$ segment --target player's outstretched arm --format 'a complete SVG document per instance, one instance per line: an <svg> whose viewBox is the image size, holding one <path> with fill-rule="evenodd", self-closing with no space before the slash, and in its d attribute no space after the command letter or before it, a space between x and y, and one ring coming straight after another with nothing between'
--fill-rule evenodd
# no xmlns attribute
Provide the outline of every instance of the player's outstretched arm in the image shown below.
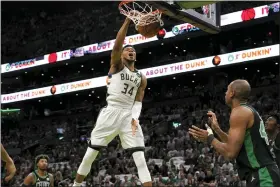
<svg viewBox="0 0 280 187"><path fill-rule="evenodd" d="M212 131L210 127L206 126L207 130L204 130L199 128L195 126L189 129L190 134L197 140L205 142L207 142L213 146L216 151L217 151L223 156L227 159L232 159L236 158L243 144L246 130L252 116L252 112L248 109L243 107L239 107L241 108L236 109L231 113L230 122L230 126L229 133L227 137L227 142L222 143L217 139L214 136Z"/></svg>
<svg viewBox="0 0 280 187"><path fill-rule="evenodd" d="M249 109L242 107L239 108L232 111L230 119L230 127L228 136L228 140L225 144L221 142L216 139L213 140L211 144L214 148L217 151L225 157L225 158L230 159L235 159L238 155L241 148L243 144L247 127L249 123L250 115L251 117L252 113Z"/></svg>
<svg viewBox="0 0 280 187"><path fill-rule="evenodd" d="M129 25L131 21L129 18L128 19L127 17L122 26L118 32L116 38L115 43L112 50L111 55L111 60L110 65L114 67L118 70L122 69L124 65L123 64L121 60L121 57L123 45L127 32Z"/></svg>
<svg viewBox="0 0 280 187"><path fill-rule="evenodd" d="M6 166L5 166L7 170L8 175L5 177L5 181L7 182L11 180L14 176L16 172L16 168L12 159L9 155L1 143L1 160L6 163Z"/></svg>

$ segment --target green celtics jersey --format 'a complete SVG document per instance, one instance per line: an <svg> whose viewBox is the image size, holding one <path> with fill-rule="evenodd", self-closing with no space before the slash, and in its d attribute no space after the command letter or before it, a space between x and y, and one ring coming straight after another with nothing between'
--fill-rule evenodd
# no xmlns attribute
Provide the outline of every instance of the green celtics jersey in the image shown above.
<svg viewBox="0 0 280 187"><path fill-rule="evenodd" d="M241 105L248 108L253 112L254 116L254 123L252 127L247 129L246 131L243 145L236 160L238 166L238 170L239 176L241 180L245 180L247 176L248 175L253 172L257 170L266 166L275 164L274 158L273 157L273 153L270 151L268 138L265 129L264 123L259 114L253 107L246 105ZM269 176L268 172L262 172L264 178L266 174L267 175Z"/></svg>
<svg viewBox="0 0 280 187"><path fill-rule="evenodd" d="M50 187L51 185L50 177L48 173L47 172L45 176L42 176L44 177L38 175L37 170L33 172L35 182L36 183L31 186L34 187Z"/></svg>

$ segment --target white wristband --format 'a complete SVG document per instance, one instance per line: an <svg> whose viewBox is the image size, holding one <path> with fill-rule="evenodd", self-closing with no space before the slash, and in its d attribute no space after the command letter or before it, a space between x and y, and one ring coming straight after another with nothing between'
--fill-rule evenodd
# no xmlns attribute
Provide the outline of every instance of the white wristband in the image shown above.
<svg viewBox="0 0 280 187"><path fill-rule="evenodd" d="M136 120L138 120L138 119L140 116L142 108L142 102L135 101L133 106L132 109L132 118Z"/></svg>
<svg viewBox="0 0 280 187"><path fill-rule="evenodd" d="M207 127L208 136L213 134L213 132L211 128L206 124L205 125L206 129Z"/></svg>

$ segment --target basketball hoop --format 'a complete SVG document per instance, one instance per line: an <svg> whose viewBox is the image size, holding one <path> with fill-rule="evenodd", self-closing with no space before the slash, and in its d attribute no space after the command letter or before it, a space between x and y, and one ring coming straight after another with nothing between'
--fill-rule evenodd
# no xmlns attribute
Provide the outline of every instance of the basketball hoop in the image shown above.
<svg viewBox="0 0 280 187"><path fill-rule="evenodd" d="M162 12L158 9L155 9L151 6L147 4L142 2L128 1L122 1L119 5L119 7L120 13L124 15L133 21L137 29L137 26L144 26L148 25L152 23L159 22L161 27L162 26L165 25L164 24L161 18L161 16Z"/></svg>

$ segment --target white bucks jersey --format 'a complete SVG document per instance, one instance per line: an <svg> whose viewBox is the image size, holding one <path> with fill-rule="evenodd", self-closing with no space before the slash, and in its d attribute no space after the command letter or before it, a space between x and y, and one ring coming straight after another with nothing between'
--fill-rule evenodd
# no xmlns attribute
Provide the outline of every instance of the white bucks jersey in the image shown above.
<svg viewBox="0 0 280 187"><path fill-rule="evenodd" d="M141 83L141 74L140 72L136 70L135 72L130 71L125 65L123 69L123 70L115 74L109 75L108 74L107 83L107 101L108 105L129 109L133 106L138 89L140 87Z"/></svg>

